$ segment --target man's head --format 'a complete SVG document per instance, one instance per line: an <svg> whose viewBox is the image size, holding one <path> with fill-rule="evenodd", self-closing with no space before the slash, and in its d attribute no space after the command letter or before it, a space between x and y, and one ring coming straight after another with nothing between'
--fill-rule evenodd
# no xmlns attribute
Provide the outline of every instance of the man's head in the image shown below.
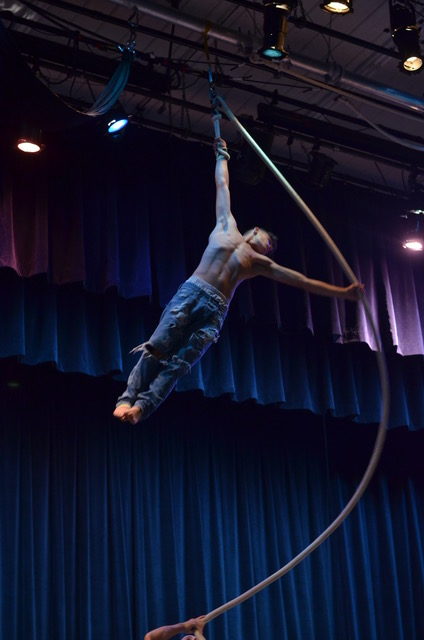
<svg viewBox="0 0 424 640"><path fill-rule="evenodd" d="M264 255L272 254L276 250L277 244L277 237L272 233L259 227L254 227L243 234L244 240L257 252Z"/></svg>

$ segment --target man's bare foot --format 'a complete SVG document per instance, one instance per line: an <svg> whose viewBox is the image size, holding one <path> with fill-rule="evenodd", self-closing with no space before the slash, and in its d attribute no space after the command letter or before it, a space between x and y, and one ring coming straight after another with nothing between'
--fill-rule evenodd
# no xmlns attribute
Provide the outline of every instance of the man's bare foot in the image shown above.
<svg viewBox="0 0 424 640"><path fill-rule="evenodd" d="M132 406L128 404L119 404L115 409L113 413L114 417L118 418L121 422L128 422L131 424L137 424L141 420L142 414L142 409L137 406L130 407Z"/></svg>
<svg viewBox="0 0 424 640"><path fill-rule="evenodd" d="M119 419L123 419L122 418L131 407L131 405L127 404L119 404L115 409L113 413L113 416Z"/></svg>
<svg viewBox="0 0 424 640"><path fill-rule="evenodd" d="M141 421L142 415L142 409L138 406L133 406L126 412L125 417L125 421L129 422L134 425Z"/></svg>

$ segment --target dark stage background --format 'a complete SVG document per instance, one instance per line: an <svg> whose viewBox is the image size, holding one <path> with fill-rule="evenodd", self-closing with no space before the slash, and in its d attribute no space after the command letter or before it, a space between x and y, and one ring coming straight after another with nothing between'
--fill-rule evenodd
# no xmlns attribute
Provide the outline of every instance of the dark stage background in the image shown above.
<svg viewBox="0 0 424 640"><path fill-rule="evenodd" d="M305 412L290 412L249 402L236 404L225 397L212 400L194 392L176 394L142 427L134 428L114 422L110 415L119 385L109 379L59 373L49 366L22 368L4 362L1 393L2 579L2 638L113 639L142 638L147 629L211 610L275 571L297 553L332 520L353 492L372 451L376 428L372 425L358 425ZM302 638L419 640L423 630L423 560L422 533L424 525L422 459L424 431L411 432L392 428L377 475L356 511L317 552L277 583L247 603L209 624L207 638ZM19 380L20 388L7 388L6 380Z"/></svg>
<svg viewBox="0 0 424 640"><path fill-rule="evenodd" d="M63 128L57 120L40 157L21 157L9 148L10 129L1 136L0 174L1 540L1 637L10 640L139 640L148 628L205 612L240 593L282 566L324 529L350 497L363 472L373 447L381 403L372 334L361 309L353 304L318 298L261 279L240 287L219 342L179 385L179 391L144 425L132 429L111 419L114 402L133 363L128 350L148 337L166 301L195 266L214 223L213 155L210 149L135 128L118 145L100 135L96 127ZM423 471L423 264L420 256L407 256L399 247L399 212L406 203L336 184L321 192L309 191L302 176L289 176L339 243L366 290L381 329L392 385L392 408L388 443L375 480L349 520L308 560L262 594L209 626L207 638L279 639L418 640L424 633ZM258 224L275 231L280 239L276 260L310 276L342 284L343 278L319 239L269 175L256 188L232 179L233 209L242 230ZM43 91L33 93L32 109L43 115ZM234 148L231 169L236 175L238 154Z"/></svg>

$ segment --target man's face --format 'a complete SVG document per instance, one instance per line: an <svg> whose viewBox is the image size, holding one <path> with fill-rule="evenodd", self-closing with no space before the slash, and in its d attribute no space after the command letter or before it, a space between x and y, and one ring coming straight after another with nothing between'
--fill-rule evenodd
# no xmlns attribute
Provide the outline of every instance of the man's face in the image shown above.
<svg viewBox="0 0 424 640"><path fill-rule="evenodd" d="M272 245L270 237L268 233L264 230L258 227L256 227L249 231L245 233L245 241L250 244L253 249L259 253L265 255L269 253Z"/></svg>

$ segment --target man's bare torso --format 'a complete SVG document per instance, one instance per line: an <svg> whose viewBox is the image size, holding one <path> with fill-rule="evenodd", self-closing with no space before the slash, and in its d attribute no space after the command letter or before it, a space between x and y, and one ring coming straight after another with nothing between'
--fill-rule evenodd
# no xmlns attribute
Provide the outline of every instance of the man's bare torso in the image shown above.
<svg viewBox="0 0 424 640"><path fill-rule="evenodd" d="M209 241L198 266L193 274L201 278L219 290L227 299L231 298L238 285L244 280L258 275L257 263L260 256L245 240L237 228L231 227L225 231L222 226L218 224L209 237Z"/></svg>

